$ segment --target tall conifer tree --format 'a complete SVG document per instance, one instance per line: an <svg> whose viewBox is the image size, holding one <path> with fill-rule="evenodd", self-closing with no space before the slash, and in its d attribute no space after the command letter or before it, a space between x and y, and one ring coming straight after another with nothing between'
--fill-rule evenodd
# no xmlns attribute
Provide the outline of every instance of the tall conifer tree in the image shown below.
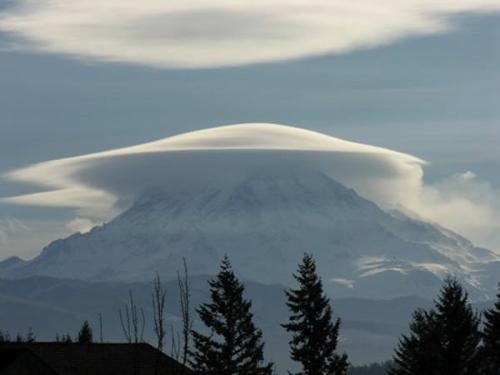
<svg viewBox="0 0 500 375"><path fill-rule="evenodd" d="M251 302L243 297L244 287L235 276L227 256L222 262L220 271L216 278L209 282L211 297L211 303L203 304L197 309L200 318L209 330L209 336L196 331L192 331L194 348L190 353L190 362L195 373L210 375L272 375L272 364L263 362L263 349L262 332L254 326L251 310Z"/></svg>
<svg viewBox="0 0 500 375"><path fill-rule="evenodd" d="M481 364L482 362L482 374L487 375L500 375L500 284L499 287L499 292L494 307L484 312L485 318L483 332L483 342Z"/></svg>
<svg viewBox="0 0 500 375"><path fill-rule="evenodd" d="M395 353L394 364L390 371L391 375L449 374L458 375L471 375L480 374L479 345L480 341L479 324L479 318L468 302L468 297L459 282L454 279L449 278L445 282L435 303L435 307L428 312L422 311L415 313L410 324L410 334L402 336L398 347Z"/></svg>
<svg viewBox="0 0 500 375"><path fill-rule="evenodd" d="M410 333L407 335L403 335L395 352L393 363L390 367L389 372L390 375L415 375L419 374L434 375L440 375L441 373L436 365L439 360L440 331L436 321L435 312L418 309L413 313L410 325Z"/></svg>
<svg viewBox="0 0 500 375"><path fill-rule="evenodd" d="M332 311L329 300L324 294L321 280L316 272L315 262L311 255L305 254L296 274L293 277L298 281L299 285L297 289L291 289L286 292L288 300L287 305L291 313L288 323L281 326L293 335L290 342L291 358L302 365L302 371L297 374L303 375L337 375L346 374L348 365L347 356L337 354L337 347L340 322L340 318L334 322L332 318Z"/></svg>
<svg viewBox="0 0 500 375"><path fill-rule="evenodd" d="M86 319L83 324L78 334L78 343L92 343L93 339L93 337L92 330L88 321Z"/></svg>

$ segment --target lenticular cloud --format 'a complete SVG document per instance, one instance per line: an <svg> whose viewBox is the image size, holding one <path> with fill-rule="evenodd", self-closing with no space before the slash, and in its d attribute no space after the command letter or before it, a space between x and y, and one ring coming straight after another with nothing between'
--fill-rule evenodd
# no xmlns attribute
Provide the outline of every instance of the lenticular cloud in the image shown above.
<svg viewBox="0 0 500 375"><path fill-rule="evenodd" d="M122 62L165 68L198 68L230 66L277 61L325 54L349 52L356 49L377 46L410 36L443 32L454 26L450 16L462 12L484 12L500 9L498 0L357 0L353 2L342 0L259 0L243 1L215 0L208 1L194 0L127 0L113 1L91 0L13 0L13 5L0 13L0 31L11 33L15 38L17 48L70 55L95 61Z"/></svg>
<svg viewBox="0 0 500 375"><path fill-rule="evenodd" d="M126 207L143 195L151 191L170 191L203 189L220 185L226 186L256 175L273 177L293 173L304 175L312 171L323 173L352 188L362 195L386 207L406 203L410 197L418 194L421 182L423 161L413 156L377 147L347 141L311 131L287 126L270 124L240 124L220 127L187 133L140 145L92 154L50 161L34 165L8 173L5 178L37 185L43 187L43 192L7 198L3 201L19 204L72 207L92 213L109 211Z"/></svg>
<svg viewBox="0 0 500 375"><path fill-rule="evenodd" d="M144 144L92 154L44 162L7 173L4 178L39 186L41 192L1 199L5 203L72 208L76 210L76 217L67 227L87 230L94 223L109 219L130 206L143 196L158 192L175 194L179 192L202 194L209 191L230 189L250 178L277 178L322 173L353 189L359 194L386 209L404 209L421 217L439 223L464 235L479 244L499 250L500 193L484 181L478 180L472 172L455 175L431 185L422 184L425 162L414 156L382 148L347 141L304 129L274 124L240 124L195 131Z"/></svg>

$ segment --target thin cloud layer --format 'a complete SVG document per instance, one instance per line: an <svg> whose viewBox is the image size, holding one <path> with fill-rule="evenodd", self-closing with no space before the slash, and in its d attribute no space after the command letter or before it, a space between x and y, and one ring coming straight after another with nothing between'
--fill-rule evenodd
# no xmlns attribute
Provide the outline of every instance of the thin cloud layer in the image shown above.
<svg viewBox="0 0 500 375"><path fill-rule="evenodd" d="M500 239L495 237L500 210L499 194L489 185L478 180L472 172L456 175L432 185L424 185L422 179L425 162L414 156L382 148L347 141L311 131L287 126L270 124L240 124L220 127L187 133L140 145L92 154L44 162L8 173L4 177L11 180L42 186L43 192L2 199L5 203L74 208L78 217L68 224L68 228L85 232L97 221L109 219L144 195L159 191L173 192L214 188L227 188L249 177L297 173L303 176L312 171L322 173L357 191L361 195L388 209L401 207L464 234L481 245L487 244L498 250Z"/></svg>
<svg viewBox="0 0 500 375"><path fill-rule="evenodd" d="M0 31L8 32L17 37L16 48L64 54L97 61L131 63L164 68L200 68L230 66L285 60L332 53L344 53L361 48L367 48L392 42L404 37L445 32L454 26L450 16L463 12L486 12L500 9L500 3L496 0L386 0L382 1L362 0L351 2L336 0L276 0L271 2L260 0L237 2L226 0L145 0L140 2L132 0L109 1L89 0L18 0L0 15Z"/></svg>

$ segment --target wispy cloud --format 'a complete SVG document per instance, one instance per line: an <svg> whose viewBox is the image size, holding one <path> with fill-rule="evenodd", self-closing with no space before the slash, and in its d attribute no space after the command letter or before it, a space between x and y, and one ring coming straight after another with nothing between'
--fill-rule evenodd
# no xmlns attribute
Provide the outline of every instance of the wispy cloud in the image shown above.
<svg viewBox="0 0 500 375"><path fill-rule="evenodd" d="M500 190L496 189L488 182L482 180L471 171L465 171L448 177L429 185L423 185L419 199L413 208L421 214L458 232L480 244L491 248L500 252Z"/></svg>
<svg viewBox="0 0 500 375"><path fill-rule="evenodd" d="M24 233L29 230L28 226L20 220L16 218L12 217L7 217L5 218L0 218L0 245L5 246L8 242L9 238L13 235L17 235L20 233Z"/></svg>
<svg viewBox="0 0 500 375"><path fill-rule="evenodd" d="M77 232L81 233L85 233L90 231L93 227L101 223L99 222L95 222L91 219L77 216L66 224L66 228L72 232L73 233Z"/></svg>
<svg viewBox="0 0 500 375"><path fill-rule="evenodd" d="M272 1L186 0L114 0L110 1L90 0L18 0L0 15L0 30L17 35L16 48L63 54L99 61L132 63L164 68L196 68L230 66L284 60L331 53L345 53L355 49L372 47L410 36L444 32L454 26L449 16L461 12L485 12L500 9L498 0L357 0L353 2L337 0L276 0Z"/></svg>

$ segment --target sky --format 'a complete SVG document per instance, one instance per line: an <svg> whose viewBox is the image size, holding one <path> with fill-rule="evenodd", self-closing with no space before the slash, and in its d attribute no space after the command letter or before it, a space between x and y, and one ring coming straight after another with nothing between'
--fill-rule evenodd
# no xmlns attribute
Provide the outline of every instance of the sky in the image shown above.
<svg viewBox="0 0 500 375"><path fill-rule="evenodd" d="M238 7L227 1L123 1L119 2L3 0L0 5L0 175L36 163L139 144L198 129L234 123L263 122L289 124L344 139L403 152L425 160L422 183L427 202L417 212L457 231L479 244L500 252L500 110L498 103L500 89L500 3L496 1L385 1L376 3L361 0L350 6L334 1L281 1L270 7L258 0ZM104 218L66 207L44 207L1 202L0 207L0 259L13 255L29 258L35 256L50 241L84 229ZM37 186L5 179L0 180L0 197L8 197L41 191Z"/></svg>

